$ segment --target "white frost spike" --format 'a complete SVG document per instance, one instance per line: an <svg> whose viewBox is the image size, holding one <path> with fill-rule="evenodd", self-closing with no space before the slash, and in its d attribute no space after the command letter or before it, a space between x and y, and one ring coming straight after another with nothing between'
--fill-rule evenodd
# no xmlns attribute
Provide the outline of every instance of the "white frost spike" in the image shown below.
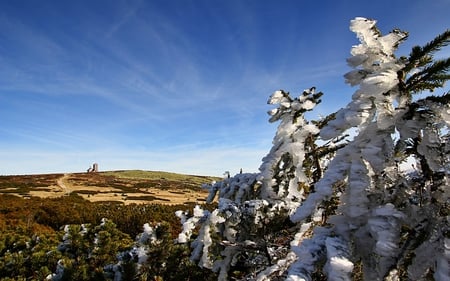
<svg viewBox="0 0 450 281"><path fill-rule="evenodd" d="M273 141L273 146L268 155L264 157L263 162L260 167L260 175L258 179L262 183L261 194L261 199L282 199L286 201L287 205L294 208L300 204L303 197L302 190L297 189L300 182L308 183L308 180L303 171L303 162L305 158L305 145L306 141L309 137L318 133L319 129L304 118L303 112L311 110L316 106L317 97L315 92L315 88L305 90L298 98L292 99L289 94L282 91L278 91L274 92L269 100L269 104L279 104L279 107L271 111L271 115L270 122L281 121ZM283 174L276 174L281 164L283 166L286 155L289 155L289 160L294 168L294 174L290 177ZM278 191L274 192L274 186L277 186ZM274 179L278 177L278 181ZM285 170L289 168L284 167Z"/></svg>
<svg viewBox="0 0 450 281"><path fill-rule="evenodd" d="M141 243L145 243L149 242L152 243L156 241L156 234L154 233L154 229L147 223L145 223L143 227L143 232L140 236L139 241Z"/></svg>
<svg viewBox="0 0 450 281"><path fill-rule="evenodd" d="M271 274L278 272L284 272L292 263L296 261L297 257L293 252L289 252L286 256L286 258L281 260L277 261L277 263L269 267L263 271L258 274L256 278L256 281L268 281L272 280L270 277Z"/></svg>
<svg viewBox="0 0 450 281"><path fill-rule="evenodd" d="M208 213L201 209L201 207L197 205L194 209L194 216L188 219L187 220L185 215L182 211L178 211L177 210L176 215L180 217L181 220L183 225L183 229L181 233L179 234L178 239L178 243L187 243L189 240L192 234L192 232L199 220L204 217Z"/></svg>
<svg viewBox="0 0 450 281"><path fill-rule="evenodd" d="M403 214L397 211L392 204L388 204L378 208L374 210L373 217L368 220L369 228L371 233L373 237L377 240L375 248L375 252L381 256L395 256L398 249L398 240L399 238L397 232L400 226L398 219L402 218Z"/></svg>
<svg viewBox="0 0 450 281"><path fill-rule="evenodd" d="M313 238L302 240L299 246L292 246L292 249L298 257L297 261L293 263L290 267L288 271L288 277L286 280L290 281L305 280L312 281L311 276L315 268L315 263L323 257L325 253L325 242L330 233L331 230L319 227L315 227Z"/></svg>
<svg viewBox="0 0 450 281"><path fill-rule="evenodd" d="M284 101L285 97L282 91L280 90L278 90L273 93L268 102L270 104L275 104L280 103Z"/></svg>
<svg viewBox="0 0 450 281"><path fill-rule="evenodd" d="M316 105L316 104L309 100L307 100L303 103L302 108L303 108L307 110L312 110Z"/></svg>
<svg viewBox="0 0 450 281"><path fill-rule="evenodd" d="M139 246L134 249L134 253L136 254L138 261L138 265L142 265L145 264L148 259L147 251L146 251L145 247L141 246Z"/></svg>
<svg viewBox="0 0 450 281"><path fill-rule="evenodd" d="M367 45L372 45L375 43L375 39L379 36L374 31L375 23L376 25L376 20L372 20L361 17L357 17L353 20L351 20L350 26L350 30L357 34L357 36L361 42L363 42ZM357 54L352 54L355 55Z"/></svg>
<svg viewBox="0 0 450 281"><path fill-rule="evenodd" d="M373 139L377 139L378 130L369 124L379 116L378 128L385 130L391 129L387 133L394 133L393 128L394 119L388 120L388 116L393 113L392 108L386 105L386 98L383 94L396 87L398 81L397 72L403 65L397 62L392 55L398 44L406 35L398 32L396 36L381 37L375 26L376 21L363 18L357 18L351 22L350 29L357 34L362 44L353 47L351 54L356 57L348 62L354 67L361 66L358 70L350 72L347 77L352 85L361 84L359 88L352 97L352 101L345 108L338 111L334 120L330 121L320 132L320 136L325 140L338 137L350 128L357 128L359 132L352 144L339 151L329 166L330 168L316 185L316 193L310 194L306 200L297 210L291 218L296 222L308 217L321 201L331 194L331 186L339 180L344 180L346 175L350 176L349 182L354 186L350 188L347 203L351 203L346 208L346 214L356 218L367 213L365 189L371 187L370 180L362 174L366 171L372 169L379 171L384 169L387 161L383 161L387 155L381 155L381 151L375 151L365 146ZM356 152L355 157L359 157L358 152L370 157L365 160L375 167L368 167L361 170L364 164L346 166L338 162L357 163L361 160L354 159L349 155Z"/></svg>
<svg viewBox="0 0 450 281"><path fill-rule="evenodd" d="M193 212L194 217L202 217L204 214L204 210L202 209L201 208L199 205L196 205L194 209L194 214Z"/></svg>
<svg viewBox="0 0 450 281"><path fill-rule="evenodd" d="M343 280L341 281L348 280L352 280L351 278L351 274L354 266L352 262L347 258L341 257L331 257L328 264L328 280Z"/></svg>
<svg viewBox="0 0 450 281"><path fill-rule="evenodd" d="M389 69L389 70L375 74L370 75L365 78L362 82L360 87L361 91L367 94L376 98L380 98L379 96L389 91L398 84L397 73L396 74L397 69Z"/></svg>
<svg viewBox="0 0 450 281"><path fill-rule="evenodd" d="M214 272L219 272L218 281L224 281L228 280L228 275L227 273L233 261L232 261L234 256L237 252L237 247L235 246L227 246L221 253L221 254L224 258L224 259L214 262L213 269Z"/></svg>

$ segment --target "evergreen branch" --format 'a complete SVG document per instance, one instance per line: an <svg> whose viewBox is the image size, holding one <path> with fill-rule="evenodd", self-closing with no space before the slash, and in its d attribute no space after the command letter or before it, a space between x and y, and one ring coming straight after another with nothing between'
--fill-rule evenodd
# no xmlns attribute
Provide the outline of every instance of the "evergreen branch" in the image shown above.
<svg viewBox="0 0 450 281"><path fill-rule="evenodd" d="M347 145L349 143L340 143L333 146L321 146L319 147L315 150L307 154L307 155L315 153L314 154L320 159L326 156L334 153Z"/></svg>
<svg viewBox="0 0 450 281"><path fill-rule="evenodd" d="M419 58L417 62L416 63L415 68L418 68L423 67L432 62L433 61L433 57L429 55L424 55L423 57Z"/></svg>
<svg viewBox="0 0 450 281"><path fill-rule="evenodd" d="M428 91L432 92L437 88L441 88L444 84L444 82L440 81L435 81L433 82L420 82L415 85L414 89L411 89L409 90L413 93L419 93L419 92L428 90Z"/></svg>
<svg viewBox="0 0 450 281"><path fill-rule="evenodd" d="M410 104L409 107L408 111L404 114L403 119L407 120L411 120L415 118L413 117L418 117L418 118L425 113L430 113L429 106L426 106L428 102L430 102L438 104L441 106L443 105L450 104L450 91L440 96L436 96L432 95L422 99L417 100L417 101Z"/></svg>
<svg viewBox="0 0 450 281"><path fill-rule="evenodd" d="M417 103L422 102L422 100L429 101L436 103L440 103L441 105L450 104L450 91L441 96L436 96L432 95L427 97L424 99L417 101Z"/></svg>
<svg viewBox="0 0 450 281"><path fill-rule="evenodd" d="M334 112L324 117L323 119L319 120L312 120L311 123L315 125L320 129L321 129L328 124L328 122L335 119L336 117L336 112Z"/></svg>
<svg viewBox="0 0 450 281"><path fill-rule="evenodd" d="M450 42L450 30L446 30L441 34L431 41L422 47L418 46L413 47L409 57L408 62L404 68L404 71L407 72L416 67L420 66L422 62L423 57L432 55L432 53L439 51L443 47L447 46Z"/></svg>
<svg viewBox="0 0 450 281"><path fill-rule="evenodd" d="M422 89L417 85L425 85L427 84L431 86L434 84L438 87L441 87L446 81L450 79L450 77L447 73L450 69L450 58L448 58L443 60L439 60L435 62L431 65L427 67L416 73L407 79L405 83L406 85L406 90L414 92L418 92ZM431 88L424 87L425 89L432 90L437 87L435 86Z"/></svg>

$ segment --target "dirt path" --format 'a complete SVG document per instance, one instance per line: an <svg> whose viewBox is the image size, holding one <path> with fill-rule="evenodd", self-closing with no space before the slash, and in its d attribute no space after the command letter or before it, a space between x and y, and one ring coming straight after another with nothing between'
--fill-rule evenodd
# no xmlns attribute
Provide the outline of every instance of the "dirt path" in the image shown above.
<svg viewBox="0 0 450 281"><path fill-rule="evenodd" d="M67 194L71 193L72 191L72 190L69 183L67 181L68 177L69 179L70 174L65 174L57 180L57 185Z"/></svg>
<svg viewBox="0 0 450 281"><path fill-rule="evenodd" d="M188 202L197 203L202 203L208 195L208 191L202 190L195 191L188 189L183 189L176 186L171 186L167 189L152 188L144 190L137 189L132 192L127 193L120 188L110 186L106 186L100 181L96 182L100 185L93 184L86 179L77 178L75 173L65 173L52 180L53 183L46 188L38 189L29 191L29 195L44 198L56 198L73 193L77 194L86 200L93 202L109 202L113 201L120 202L124 204L146 204L155 203L165 205L183 204ZM133 186L136 182L131 180L129 186Z"/></svg>

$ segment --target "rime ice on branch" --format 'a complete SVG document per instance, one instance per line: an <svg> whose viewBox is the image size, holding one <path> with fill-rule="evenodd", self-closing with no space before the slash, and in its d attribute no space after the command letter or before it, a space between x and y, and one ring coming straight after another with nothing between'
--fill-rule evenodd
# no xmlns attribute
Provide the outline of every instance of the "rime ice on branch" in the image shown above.
<svg viewBox="0 0 450 281"><path fill-rule="evenodd" d="M212 212L203 211L197 206L192 217L180 213L184 225L178 241L186 243L195 227L199 227L198 236L192 243L193 251L192 259L200 261L200 265L219 272L219 280L227 280L231 272L239 272L240 280L313 280L320 274L325 274L329 280L351 280L356 273L365 280L402 279L416 280L432 275L437 280L444 280L450 273L448 248L449 218L450 129L450 92L439 96L428 96L418 99L413 94L426 90L439 89L449 78L450 58L434 62L432 54L450 43L450 31L445 32L423 47L414 47L409 57L396 58L394 54L399 44L407 38L407 33L397 30L383 36L376 26L376 21L363 18L355 18L349 27L361 42L351 49L351 56L347 61L352 70L344 76L347 83L357 88L347 106L319 121L307 121L303 115L320 102L321 93L316 93L314 88L305 91L296 99L280 89L271 96L268 103L278 106L269 112L271 122L280 122L270 151L263 161L258 174L239 174L205 187L210 190L209 203L218 195L218 208ZM414 169L404 169L405 163L415 162ZM350 129L354 138L347 138ZM362 272L354 271L362 266Z"/></svg>

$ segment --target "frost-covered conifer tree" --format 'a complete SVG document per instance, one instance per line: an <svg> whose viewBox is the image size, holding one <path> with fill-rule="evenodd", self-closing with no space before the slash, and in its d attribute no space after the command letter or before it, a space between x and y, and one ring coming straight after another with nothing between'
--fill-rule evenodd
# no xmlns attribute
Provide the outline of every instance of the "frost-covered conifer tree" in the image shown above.
<svg viewBox="0 0 450 281"><path fill-rule="evenodd" d="M199 265L219 272L219 279L264 280L349 280L353 279L376 280L418 280L429 277L444 281L450 276L449 181L449 158L450 92L434 96L427 93L440 89L449 78L450 59L434 60L432 55L450 42L450 31L445 32L423 47L414 47L409 56L397 58L394 53L401 42L407 38L407 33L395 30L384 36L375 26L376 21L363 18L357 18L351 21L350 29L357 34L360 44L352 48L348 64L354 69L345 75L346 82L357 88L347 106L320 121L307 121L303 113L312 109L320 100L321 93L316 94L313 88L306 90L297 98L292 98L284 91L276 91L268 101L279 106L269 112L271 122L280 121L271 151L263 160L259 174L240 174L209 186L210 192L209 203L218 195L218 208L211 212L196 207L193 215L177 212L183 223L183 229L178 242L188 242L197 226L199 235L192 241L192 259L199 261Z"/></svg>

